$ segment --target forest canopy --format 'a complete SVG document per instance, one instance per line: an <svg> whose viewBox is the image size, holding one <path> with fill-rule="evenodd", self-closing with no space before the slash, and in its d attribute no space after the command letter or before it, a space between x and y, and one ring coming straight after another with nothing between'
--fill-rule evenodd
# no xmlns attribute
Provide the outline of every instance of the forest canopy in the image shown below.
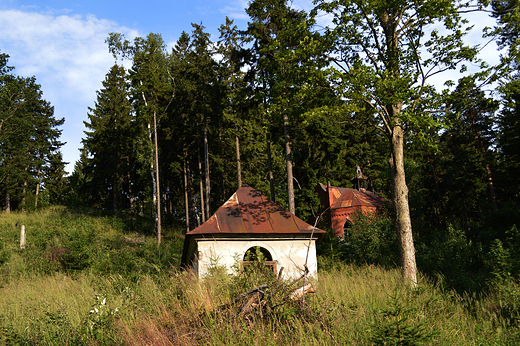
<svg viewBox="0 0 520 346"><path fill-rule="evenodd" d="M421 259L421 249L439 247L439 241L455 236L447 230L457 228L465 241L481 244L483 252L513 236L508 232L519 221L520 185L520 134L519 16L518 1L436 1L316 0L312 11L297 10L286 0L255 0L247 3L248 27L239 29L229 18L219 27L220 38L214 41L201 22L182 32L170 51L158 32L129 40L119 33L110 33L105 43L115 59L88 114L80 156L71 175L65 178L59 140L64 119L54 119L52 106L44 100L37 79L15 76L5 53L0 54L0 202L4 210L24 210L51 204L92 207L105 212L120 212L154 218L159 244L162 224L181 224L185 232L204 222L240 186L247 183L306 221L321 212L315 187L320 183L353 188L352 179L357 164L368 178L368 189L393 201L392 214L404 279L416 283L416 252ZM494 27L483 32L483 39L498 43L499 65L489 67L478 54L481 46L467 44L474 12L486 12L497 21ZM422 257L423 267L436 262L433 253ZM443 90L431 83L433 75L446 81ZM316 23L323 17L331 19L325 28ZM465 68L470 64L479 70L469 74Z"/></svg>

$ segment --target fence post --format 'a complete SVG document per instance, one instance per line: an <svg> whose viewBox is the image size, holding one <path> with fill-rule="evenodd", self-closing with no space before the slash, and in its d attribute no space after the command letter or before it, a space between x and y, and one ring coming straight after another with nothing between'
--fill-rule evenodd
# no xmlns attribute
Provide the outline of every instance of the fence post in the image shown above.
<svg viewBox="0 0 520 346"><path fill-rule="evenodd" d="M20 244L20 249L25 249L26 243L25 225L22 225L21 227Z"/></svg>

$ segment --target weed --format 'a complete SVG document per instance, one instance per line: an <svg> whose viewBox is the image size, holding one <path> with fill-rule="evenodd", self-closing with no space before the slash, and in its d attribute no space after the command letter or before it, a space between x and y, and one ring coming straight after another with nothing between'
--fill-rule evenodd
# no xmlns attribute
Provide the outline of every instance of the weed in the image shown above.
<svg viewBox="0 0 520 346"><path fill-rule="evenodd" d="M110 334L111 336L111 329L119 309L118 307L114 308L108 307L106 295L102 294L94 296L94 302L86 318L86 324L89 336L94 339L101 342L111 341Z"/></svg>

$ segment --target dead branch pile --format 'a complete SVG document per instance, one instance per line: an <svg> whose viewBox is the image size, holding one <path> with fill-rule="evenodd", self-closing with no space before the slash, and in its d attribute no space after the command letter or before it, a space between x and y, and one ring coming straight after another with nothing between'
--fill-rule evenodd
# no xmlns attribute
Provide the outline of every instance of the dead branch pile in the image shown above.
<svg viewBox="0 0 520 346"><path fill-rule="evenodd" d="M246 322L249 327L253 326L255 318L264 318L269 316L274 313L286 304L299 304L304 305L305 294L317 292L315 288L311 283L305 282L307 272L299 278L288 284L281 281L281 276L282 268L275 283L270 285L261 285L239 295L232 301L219 307L216 311L226 318L236 318ZM297 285L302 283L302 279L304 284L300 286Z"/></svg>

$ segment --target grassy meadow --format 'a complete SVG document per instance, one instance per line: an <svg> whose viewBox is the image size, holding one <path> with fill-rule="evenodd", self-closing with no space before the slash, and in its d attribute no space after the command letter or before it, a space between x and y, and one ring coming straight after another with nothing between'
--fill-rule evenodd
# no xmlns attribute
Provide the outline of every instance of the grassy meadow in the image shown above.
<svg viewBox="0 0 520 346"><path fill-rule="evenodd" d="M142 231L154 228L148 221L124 216L106 216L56 207L33 213L0 213L0 345L431 345L520 345L519 315L520 307L520 284L512 279L490 283L484 292L456 292L440 285L426 277L421 277L418 289L412 290L402 286L399 269L366 265L362 266L342 263L320 257L319 281L313 282L317 292L306 295L304 302L286 299L291 284L253 273L231 278L218 267L206 280L198 281L189 273L178 269L183 244L182 227L165 228L162 244L158 249L153 233ZM235 304L229 304L242 293L264 284L269 285L262 292L265 304L254 304L246 311L244 301L255 302L248 297ZM20 249L20 225L25 225L27 237L26 249Z"/></svg>

